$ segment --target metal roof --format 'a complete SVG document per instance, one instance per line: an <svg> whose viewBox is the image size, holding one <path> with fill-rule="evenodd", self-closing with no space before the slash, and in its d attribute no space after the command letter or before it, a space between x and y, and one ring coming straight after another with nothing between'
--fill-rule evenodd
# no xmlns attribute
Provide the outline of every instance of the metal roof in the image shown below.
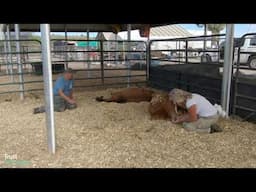
<svg viewBox="0 0 256 192"><path fill-rule="evenodd" d="M50 24L51 32L65 32L65 28L66 28L68 32L85 32L88 30L91 32L113 32L115 31L115 27L113 26L118 26L120 27L120 31L127 31L127 24ZM20 31L39 32L40 30L40 24L20 24ZM133 30L141 28L141 27L146 24L131 24L131 29ZM14 24L10 24L10 30L13 31L14 31ZM164 25L162 24L150 24L151 27Z"/></svg>
<svg viewBox="0 0 256 192"><path fill-rule="evenodd" d="M182 27L178 25L166 25L164 26L152 27L150 30L150 36L165 37L183 37L194 36Z"/></svg>
<svg viewBox="0 0 256 192"><path fill-rule="evenodd" d="M112 32L101 32L99 33L98 33L95 39L100 40L115 40L115 34ZM117 36L117 40L122 40L122 39L118 34Z"/></svg>

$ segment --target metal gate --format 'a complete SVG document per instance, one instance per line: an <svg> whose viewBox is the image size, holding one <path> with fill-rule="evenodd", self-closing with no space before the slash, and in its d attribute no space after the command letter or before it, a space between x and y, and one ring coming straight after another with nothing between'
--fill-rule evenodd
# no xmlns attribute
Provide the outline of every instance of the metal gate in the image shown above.
<svg viewBox="0 0 256 192"><path fill-rule="evenodd" d="M58 39L52 40L53 47L52 54L52 60L54 64L63 64L65 68L69 67L76 71L75 78L75 87L79 88L94 87L119 86L128 86L136 84L146 84L146 43L142 41L121 41L109 40L110 41L101 40L68 39L67 42L63 39ZM62 45L56 47L57 42L66 42ZM76 42L70 46L68 42Z"/></svg>
<svg viewBox="0 0 256 192"><path fill-rule="evenodd" d="M0 40L0 50L1 48L0 56L1 60L0 61L0 94L19 93L34 91L37 89L33 88L29 85L37 83L37 80L30 77L33 75L33 64L41 61L41 45L40 41L36 40ZM18 47L17 42L20 42Z"/></svg>
<svg viewBox="0 0 256 192"><path fill-rule="evenodd" d="M74 87L77 89L81 89L94 87L123 86L129 86L142 84L146 84L146 43L142 41L109 41L95 40L73 39L69 39L66 41L63 39L52 39L51 42L53 80L54 82L63 70L68 67L73 68L76 73L74 76L75 83ZM42 61L41 48L41 43L37 40L1 40L0 54L0 94L21 93L37 91L43 91ZM16 42L20 42L21 49L18 53L15 44ZM17 71L21 65L21 72Z"/></svg>
<svg viewBox="0 0 256 192"><path fill-rule="evenodd" d="M233 81L233 111L234 114L238 114L245 120L256 121L256 33L248 33L239 38L236 47L234 54L234 60L233 71L235 74Z"/></svg>
<svg viewBox="0 0 256 192"><path fill-rule="evenodd" d="M205 38L208 42L213 36L201 36L197 37L181 38L162 40L151 40L148 46L149 79L149 85L153 87L169 91L173 88L180 88L191 92L195 92L203 95L213 103L220 104L221 98L222 79L223 71L224 47L224 35L215 35L219 40L219 45L215 48L211 48L211 49L199 47L196 48L191 42L201 42L201 47ZM231 88L230 113L241 117L245 120L254 121L256 120L256 42L256 33L245 34L245 35L239 39L235 39L235 43L232 81L231 82ZM255 68L249 67L251 61L255 62ZM245 42L249 39L253 42L246 45ZM207 56L211 56L211 59L203 59ZM168 48L167 45L171 46L171 42L173 46ZM166 49L161 45L165 44ZM248 49L245 50L245 44ZM255 45L255 49L251 48ZM153 45L158 42L158 45Z"/></svg>

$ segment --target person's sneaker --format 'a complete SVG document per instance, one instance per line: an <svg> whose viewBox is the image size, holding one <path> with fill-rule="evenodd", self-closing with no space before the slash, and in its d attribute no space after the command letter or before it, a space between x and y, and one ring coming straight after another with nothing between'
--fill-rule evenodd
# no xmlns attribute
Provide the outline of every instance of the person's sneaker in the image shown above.
<svg viewBox="0 0 256 192"><path fill-rule="evenodd" d="M222 132L223 131L221 127L219 125L215 124L213 124L212 126L211 124L211 129L210 133L218 132Z"/></svg>

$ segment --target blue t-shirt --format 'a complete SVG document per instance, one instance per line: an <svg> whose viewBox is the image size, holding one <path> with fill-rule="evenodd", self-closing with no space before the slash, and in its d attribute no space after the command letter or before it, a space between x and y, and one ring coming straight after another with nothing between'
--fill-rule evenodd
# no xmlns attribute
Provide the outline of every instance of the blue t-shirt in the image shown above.
<svg viewBox="0 0 256 192"><path fill-rule="evenodd" d="M57 79L54 85L53 91L54 95L58 95L58 91L61 89L66 96L69 96L71 91L73 87L73 80L67 80L62 76L58 78Z"/></svg>

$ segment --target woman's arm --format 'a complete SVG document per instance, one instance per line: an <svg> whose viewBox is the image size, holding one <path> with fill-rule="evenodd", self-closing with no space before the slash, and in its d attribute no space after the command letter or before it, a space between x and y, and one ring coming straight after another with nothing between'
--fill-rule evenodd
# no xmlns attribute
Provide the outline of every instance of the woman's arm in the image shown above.
<svg viewBox="0 0 256 192"><path fill-rule="evenodd" d="M188 110L188 113L185 114L178 117L177 118L177 119L173 121L173 123L177 123L188 122L192 122L197 120L198 118L196 112L196 105L192 105Z"/></svg>

